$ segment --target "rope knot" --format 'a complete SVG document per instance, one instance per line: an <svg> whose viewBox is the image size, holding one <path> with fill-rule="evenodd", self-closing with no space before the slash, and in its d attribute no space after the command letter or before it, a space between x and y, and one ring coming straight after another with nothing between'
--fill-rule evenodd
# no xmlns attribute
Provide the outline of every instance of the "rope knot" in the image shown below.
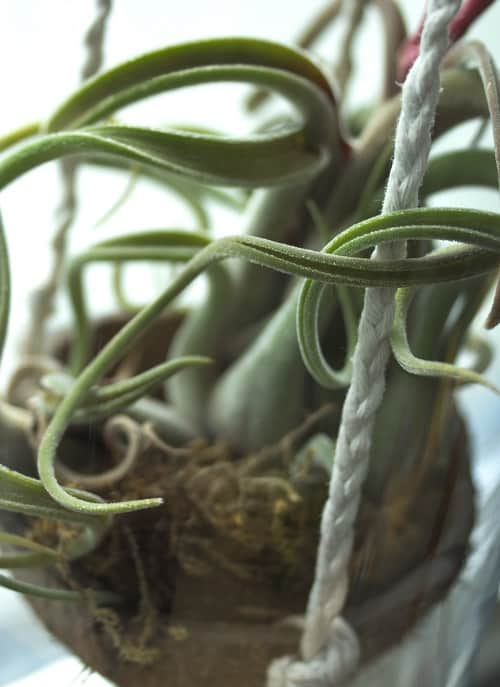
<svg viewBox="0 0 500 687"><path fill-rule="evenodd" d="M327 635L327 641L317 654L309 660L301 660L288 656L275 660L268 669L267 682L267 687L331 687L338 684L353 672L359 661L360 649L355 633L341 617L335 617L331 623Z"/></svg>

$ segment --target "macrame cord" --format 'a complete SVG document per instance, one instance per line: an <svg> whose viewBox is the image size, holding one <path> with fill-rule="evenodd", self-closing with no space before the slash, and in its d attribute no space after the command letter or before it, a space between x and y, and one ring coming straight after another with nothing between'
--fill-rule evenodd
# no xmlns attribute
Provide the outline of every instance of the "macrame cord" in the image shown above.
<svg viewBox="0 0 500 687"><path fill-rule="evenodd" d="M54 258L50 276L46 284L36 290L32 295L32 313L31 320L33 324L31 331L25 336L24 352L29 355L42 353L44 348L46 319L51 315L54 296L62 276L66 252L67 234L74 221L77 212L76 179L77 162L75 158L71 157L62 160L60 165L62 188L62 198L57 211L59 220L53 241ZM100 70L103 60L103 50L108 18L112 8L112 0L96 0L97 12L84 37L85 57L80 73L81 82L93 76Z"/></svg>
<svg viewBox="0 0 500 687"><path fill-rule="evenodd" d="M389 335L393 323L395 288L370 288L366 290L363 312L360 319L358 343L353 356L353 378L344 403L328 497L322 516L315 578L310 594L301 646L302 661L292 657L284 657L273 662L268 671L268 687L335 687L354 671L360 659L360 647L355 631L340 617L348 591L348 568L354 540L354 523L360 504L362 484L367 473L375 414L381 403L385 387L385 371L390 354ZM402 90L401 112L396 131L394 158L386 190L382 212L386 213L417 206L419 189L426 167L431 144L431 136L439 94L439 65L449 45L448 26L460 6L460 0L430 0L420 43L420 54L409 73ZM405 241L378 245L372 256L375 260L391 260L404 258L406 253Z"/></svg>
<svg viewBox="0 0 500 687"><path fill-rule="evenodd" d="M112 0L97 0L97 13L84 38L84 43L86 47L86 59L81 71L82 82L95 75L100 70L103 60L103 51L108 19L112 8Z"/></svg>

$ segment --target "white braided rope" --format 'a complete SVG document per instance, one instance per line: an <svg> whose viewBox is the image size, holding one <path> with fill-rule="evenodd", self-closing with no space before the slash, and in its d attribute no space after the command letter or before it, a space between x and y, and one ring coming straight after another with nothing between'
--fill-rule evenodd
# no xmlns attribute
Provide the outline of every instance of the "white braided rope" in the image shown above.
<svg viewBox="0 0 500 687"><path fill-rule="evenodd" d="M360 319L358 343L353 356L353 378L344 404L328 498L323 510L315 578L310 594L301 646L302 660L286 657L274 662L268 670L268 687L335 687L354 671L359 661L360 647L355 633L340 616L348 591L348 567L354 540L354 525L361 497L361 488L367 472L375 414L381 403L385 387L385 371L390 351L388 339L394 316L394 288L370 288L366 290L363 312ZM383 207L384 213L416 206L431 144L431 135L439 93L439 66L448 46L448 26L460 4L460 0L430 0L420 46L420 53L403 86L401 112L396 131L394 160L388 182ZM405 242L380 245L373 253L373 259L385 260L405 257Z"/></svg>

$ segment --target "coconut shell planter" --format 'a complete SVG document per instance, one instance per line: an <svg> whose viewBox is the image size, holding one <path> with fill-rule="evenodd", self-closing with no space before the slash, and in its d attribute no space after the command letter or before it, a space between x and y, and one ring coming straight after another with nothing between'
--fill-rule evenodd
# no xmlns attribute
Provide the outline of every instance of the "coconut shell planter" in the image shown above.
<svg viewBox="0 0 500 687"><path fill-rule="evenodd" d="M474 516L474 495L466 426L454 402L457 384L475 383L494 388L483 375L490 352L470 336L472 322L494 285L500 242L500 216L478 209L426 208L424 201L438 191L465 185L497 186L498 127L494 126L494 150L468 147L431 158L421 185L422 208L379 214L391 164L392 140L401 105L396 79L405 80L409 45L415 47L395 2L379 3L385 21L388 45L384 94L362 114L338 111L350 75L348 61L336 66L337 86L306 52L338 16L342 3L329 5L304 34L301 50L255 39L219 39L172 46L140 57L89 79L56 110L45 125L28 127L0 139L0 185L4 186L43 162L64 158L67 177L74 185L78 166L108 167L116 174L133 172L176 193L192 208L195 227L136 230L103 240L77 255L67 255L64 239L56 245L56 271L35 298L34 325L26 350L0 401L1 438L0 495L0 565L11 571L0 583L22 593L46 628L89 666L119 686L265 685L270 665L283 656L298 655L324 527L321 521L338 457L335 445L344 425L343 404L356 367L357 334L365 293L382 286L395 302L384 395L370 440L370 463L358 486L342 616L360 642L359 668L375 660L405 638L453 586L468 555ZM247 103L252 134L241 140L189 126L166 129L110 124L108 119L127 104L171 89L213 81L243 81L255 89ZM460 123L499 112L496 72L483 45L463 42L450 49L443 64L433 140ZM140 309L126 302L126 263L176 263L164 291ZM83 273L95 261L112 266L116 312L97 318ZM209 209L217 202L245 218L246 231L237 236L215 239ZM69 295L74 324L58 333L47 334L47 320L58 290ZM369 260L369 249L385 242L407 242L407 259ZM196 305L177 299L200 274L206 276L207 292ZM272 93L284 96L294 109L269 118L263 105ZM9 294L8 258L2 233L0 250L2 294ZM456 368L455 359L467 346L475 348L474 366ZM361 4L351 19L353 36L364 18ZM8 297L0 310L2 339L7 327ZM497 324L499 306L495 297L487 325ZM435 247L437 239L456 242L444 251ZM475 15L465 2L465 28ZM58 235L66 237L72 217Z"/></svg>

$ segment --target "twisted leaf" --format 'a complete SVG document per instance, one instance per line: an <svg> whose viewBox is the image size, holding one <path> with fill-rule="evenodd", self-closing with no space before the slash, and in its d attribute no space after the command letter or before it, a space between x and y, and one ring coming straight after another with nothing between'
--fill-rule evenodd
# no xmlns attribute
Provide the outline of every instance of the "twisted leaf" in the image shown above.
<svg viewBox="0 0 500 687"><path fill-rule="evenodd" d="M88 423L120 411L126 408L142 397L148 394L153 387L163 382L175 374L189 367L202 366L212 363L211 359L203 356L186 356L177 358L153 367L142 373L124 380L91 389L86 399L82 401L81 408L74 414L74 422ZM75 382L74 377L60 373L53 373L42 377L40 386L50 393L49 397L45 396L43 400L47 410L53 410L62 397L70 391Z"/></svg>
<svg viewBox="0 0 500 687"><path fill-rule="evenodd" d="M407 336L406 321L408 311L415 293L415 289L409 288L400 288L397 292L395 317L390 339L393 352L396 359L403 369L409 373L415 375L453 379L463 383L478 383L500 394L499 388L473 369L464 369L445 362L424 360L414 355L411 350Z"/></svg>
<svg viewBox="0 0 500 687"><path fill-rule="evenodd" d="M303 133L299 127L281 135L277 134L244 139L220 139L174 131L163 131L127 126L102 126L71 132L49 134L27 144L0 163L0 188L41 164L70 155L82 154L124 158L129 161L164 169L182 176L189 176L201 183L234 186L260 187L292 183L316 174L324 165L328 158L326 149L305 148Z"/></svg>
<svg viewBox="0 0 500 687"><path fill-rule="evenodd" d="M79 372L87 359L90 343L90 327L83 285L83 271L86 265L93 262L107 262L120 264L131 261L159 261L184 262L192 258L198 250L209 245L210 241L204 234L182 230L171 229L162 231L140 232L101 242L75 259L70 267L68 281L76 331L71 357L71 370L75 373Z"/></svg>
<svg viewBox="0 0 500 687"><path fill-rule="evenodd" d="M499 216L493 213L486 213L472 210L423 208L378 216L359 223L339 234L324 248L323 252L351 255L376 245L380 242L401 239L437 239L463 242L498 252L500 247L500 231ZM318 383L333 389L347 382L348 364L339 372L334 370L328 363L322 351L318 331L318 321L321 296L325 285L307 279L302 288L297 309L297 334L305 365ZM439 254L434 253L434 258L438 258ZM408 263L415 262L409 258Z"/></svg>

